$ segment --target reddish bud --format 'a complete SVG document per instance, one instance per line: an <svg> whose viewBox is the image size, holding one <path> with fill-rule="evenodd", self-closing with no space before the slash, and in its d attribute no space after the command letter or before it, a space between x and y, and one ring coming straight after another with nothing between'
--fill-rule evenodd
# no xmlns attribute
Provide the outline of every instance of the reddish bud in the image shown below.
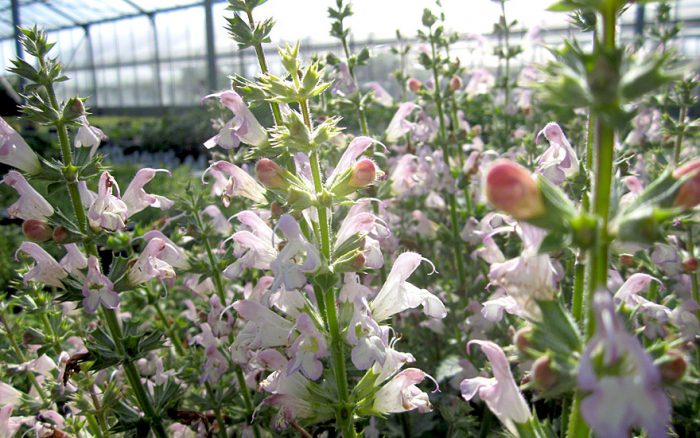
<svg viewBox="0 0 700 438"><path fill-rule="evenodd" d="M271 160L266 158L264 158L257 162L255 169L258 179L265 187L272 189L283 189L287 187L287 185L282 176L284 171L281 167Z"/></svg>
<svg viewBox="0 0 700 438"><path fill-rule="evenodd" d="M700 159L696 159L680 167L673 172L673 177L677 179L684 177L688 178L680 188L674 201L674 206L682 207L686 209L691 209L700 203Z"/></svg>
<svg viewBox="0 0 700 438"><path fill-rule="evenodd" d="M352 261L351 266L358 271L362 270L365 266L366 259L364 255L362 254L358 254Z"/></svg>
<svg viewBox="0 0 700 438"><path fill-rule="evenodd" d="M486 196L491 205L519 220L526 220L540 217L545 211L544 202L536 182L529 171L515 162L501 159L494 162L489 169L486 179Z"/></svg>
<svg viewBox="0 0 700 438"><path fill-rule="evenodd" d="M666 355L670 358L659 365L659 370L663 381L668 384L675 383L682 379L686 372L687 368L687 361L684 356L680 351L673 349L666 351Z"/></svg>
<svg viewBox="0 0 700 438"><path fill-rule="evenodd" d="M530 337L533 330L529 327L524 327L516 332L513 338L513 342L517 350L521 353L526 354L531 344Z"/></svg>
<svg viewBox="0 0 700 438"><path fill-rule="evenodd" d="M449 89L452 91L456 91L462 88L462 79L458 76L454 75L450 80L449 85Z"/></svg>
<svg viewBox="0 0 700 438"><path fill-rule="evenodd" d="M532 377L536 386L543 390L547 390L553 388L557 383L559 379L557 373L552 368L550 359L546 356L542 356L533 363L532 370Z"/></svg>
<svg viewBox="0 0 700 438"><path fill-rule="evenodd" d="M626 267L630 267L634 266L635 262L634 256L630 254L620 254L619 259L621 264Z"/></svg>
<svg viewBox="0 0 700 438"><path fill-rule="evenodd" d="M277 202L274 202L270 204L270 212L272 217L274 218L278 218L284 213L284 209L283 209L281 204Z"/></svg>
<svg viewBox="0 0 700 438"><path fill-rule="evenodd" d="M53 233L53 229L46 223L42 221L34 219L30 219L23 222L22 226L22 230L25 236L30 240L37 242L43 242L47 240L51 239Z"/></svg>
<svg viewBox="0 0 700 438"><path fill-rule="evenodd" d="M688 274L695 272L697 269L699 264L698 259L694 258L695 257L690 257L682 262L684 272Z"/></svg>
<svg viewBox="0 0 700 438"><path fill-rule="evenodd" d="M62 226L58 226L54 229L53 234L53 240L58 243L63 243L67 242L70 236L70 234L66 228Z"/></svg>
<svg viewBox="0 0 700 438"><path fill-rule="evenodd" d="M407 87L411 92L416 93L421 89L423 85L422 84L419 80L414 78L410 78L407 82Z"/></svg>
<svg viewBox="0 0 700 438"><path fill-rule="evenodd" d="M361 188L370 185L376 179L376 167L373 161L364 157L356 163L352 170L352 173L348 185L354 188Z"/></svg>

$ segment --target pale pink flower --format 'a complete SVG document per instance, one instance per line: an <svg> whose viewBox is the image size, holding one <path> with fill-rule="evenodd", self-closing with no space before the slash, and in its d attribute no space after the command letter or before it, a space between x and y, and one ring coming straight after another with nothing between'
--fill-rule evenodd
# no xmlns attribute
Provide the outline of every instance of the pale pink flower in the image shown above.
<svg viewBox="0 0 700 438"><path fill-rule="evenodd" d="M333 82L332 93L335 95L341 95L345 96L353 94L357 90L357 86L353 78L348 65L346 62L341 62L336 66L335 78Z"/></svg>
<svg viewBox="0 0 700 438"><path fill-rule="evenodd" d="M103 229L109 231L117 231L125 228L128 217L128 207L120 198L120 194L119 187L115 179L106 171L101 174L98 184L98 194L88 211L88 218L90 225L93 229Z"/></svg>
<svg viewBox="0 0 700 438"><path fill-rule="evenodd" d="M427 260L418 254L411 252L404 252L395 261L384 285L370 304L374 318L378 321L384 320L397 313L420 306L424 307L423 311L426 315L437 318L444 318L448 312L440 299L425 289L420 289L406 280L416 270L422 261Z"/></svg>
<svg viewBox="0 0 700 438"><path fill-rule="evenodd" d="M274 236L273 230L255 213L247 210L239 213L235 217L245 225L248 229L244 229L236 232L232 237L234 244L234 254L236 261L224 270L224 275L228 278L233 279L238 277L245 269L252 268L264 270L270 268L271 264L277 257L279 253L273 244Z"/></svg>
<svg viewBox="0 0 700 438"><path fill-rule="evenodd" d="M82 280L84 277L82 270L88 267L88 260L84 253L80 249L77 244L71 243L63 246L66 250L66 255L60 260L59 264L63 269L74 277Z"/></svg>
<svg viewBox="0 0 700 438"><path fill-rule="evenodd" d="M495 86L495 77L488 70L479 68L473 70L471 73L470 79L465 88L466 94L471 98L481 94L486 94Z"/></svg>
<svg viewBox="0 0 700 438"><path fill-rule="evenodd" d="M571 178L578 174L579 170L579 161L575 151L564 134L560 126L554 122L550 122L538 133L537 138L538 143L543 135L551 145L538 159L538 167L537 171L548 178L553 183L559 185L563 183L567 178Z"/></svg>
<svg viewBox="0 0 700 438"><path fill-rule="evenodd" d="M365 87L370 88L373 92L373 97L376 102L381 105L388 108L393 106L393 99L391 95L377 82L370 82L365 84Z"/></svg>
<svg viewBox="0 0 700 438"><path fill-rule="evenodd" d="M128 281L133 286L141 284L156 278L160 280L168 280L175 277L175 273L172 266L160 258L166 252L167 243L163 240L154 236L147 244L127 274Z"/></svg>
<svg viewBox="0 0 700 438"><path fill-rule="evenodd" d="M341 176L353 166L357 161L357 160L363 153L374 141L371 137L360 136L353 139L346 149L332 172L328 178L326 184L330 188L337 178Z"/></svg>
<svg viewBox="0 0 700 438"><path fill-rule="evenodd" d="M397 141L406 134L411 132L416 128L416 123L408 121L407 118L416 110L420 108L418 105L412 102L406 102L400 104L398 109L388 126L386 130L385 137L387 142L392 143Z"/></svg>
<svg viewBox="0 0 700 438"><path fill-rule="evenodd" d="M175 243L159 230L152 230L147 232L143 235L143 239L147 242L155 238L159 238L165 242L165 248L161 254L157 257L175 268L184 270L188 269L190 265L188 260L186 251L177 245Z"/></svg>
<svg viewBox="0 0 700 438"><path fill-rule="evenodd" d="M14 170L10 170L3 178L3 182L17 191L19 195L19 199L7 208L8 216L15 217L25 220L35 219L44 222L54 214L54 210L50 203L29 184L22 174Z"/></svg>
<svg viewBox="0 0 700 438"><path fill-rule="evenodd" d="M35 243L31 242L23 242L17 250L16 255L21 252L29 256L35 261L35 265L27 272L23 275L23 280L25 284L30 281L41 282L53 287L64 288L61 282L68 274L59 264L56 260L41 247Z"/></svg>
<svg viewBox="0 0 700 438"><path fill-rule="evenodd" d="M0 162L21 170L31 175L38 174L41 170L41 164L36 154L25 141L4 119L0 117Z"/></svg>
<svg viewBox="0 0 700 438"><path fill-rule="evenodd" d="M309 315L305 313L300 313L297 318L295 327L299 333L299 335L292 344L288 351L291 356L291 360L288 364L287 373L291 374L299 370L301 371L303 375L312 380L316 380L321 377L323 370L323 365L320 359L326 357L329 353L325 339L315 326Z"/></svg>
<svg viewBox="0 0 700 438"><path fill-rule="evenodd" d="M74 139L74 147L78 148L83 147L90 147L89 157L93 157L101 142L107 138L101 129L91 126L86 116L84 115L78 117L80 125Z"/></svg>
<svg viewBox="0 0 700 438"><path fill-rule="evenodd" d="M515 381L510 369L507 359L502 349L494 342L473 340L467 344L467 353L472 344L479 345L488 358L493 371L493 378L479 377L469 378L462 381L460 387L463 398L468 401L478 395L480 399L486 403L489 408L509 431L517 436L517 430L514 423L525 423L532 417L527 404Z"/></svg>
<svg viewBox="0 0 700 438"><path fill-rule="evenodd" d="M204 144L207 149L212 149L216 144L225 149L231 149L237 147L242 142L252 146L263 146L267 141L267 134L243 100L234 90L227 90L222 92L209 95L204 98L219 98L221 103L234 113L234 117L225 124L217 135L206 141Z"/></svg>
<svg viewBox="0 0 700 438"><path fill-rule="evenodd" d="M597 436L628 436L635 426L643 427L651 438L667 436L667 428L671 412L671 405L662 388L660 375L651 358L636 337L626 332L623 323L615 311L613 302L607 292L600 292L595 295L593 303L596 317L596 332L586 346L581 358L578 376L578 387L589 394L581 401L581 414Z"/></svg>
<svg viewBox="0 0 700 438"><path fill-rule="evenodd" d="M299 289L305 285L307 281L306 274L315 272L321 265L320 255L316 246L306 240L301 232L300 226L292 216L285 214L279 218L278 227L286 237L286 243L284 247L278 254L276 258L270 263L270 267L274 275L275 279L271 288L274 292L283 284L287 290ZM301 257L304 261L300 264L295 261Z"/></svg>
<svg viewBox="0 0 700 438"><path fill-rule="evenodd" d="M235 196L241 196L249 199L257 203L265 203L265 188L258 183L255 179L242 169L237 166L226 161L217 161L210 166L202 175L202 180L204 183L204 177L210 170L214 169L229 176L227 184L222 193L222 199L225 206L229 206L231 198Z"/></svg>
<svg viewBox="0 0 700 438"><path fill-rule="evenodd" d="M167 170L163 169L142 168L136 174L122 196L122 200L127 206L129 217L143 210L147 207L159 208L163 210L167 210L173 205L173 201L165 197L158 195L146 193L143 187L154 178L158 172L162 172L167 173L170 177L171 173Z"/></svg>
<svg viewBox="0 0 700 438"><path fill-rule="evenodd" d="M212 204L208 206L203 209L202 213L209 217L214 230L219 234L225 236L230 235L233 228L221 211L218 206Z"/></svg>
<svg viewBox="0 0 700 438"><path fill-rule="evenodd" d="M239 300L232 305L242 319L246 322L235 338L232 348L234 360L240 363L246 363L248 351L289 345L289 335L293 328L294 324L258 302L250 300Z"/></svg>
<svg viewBox="0 0 700 438"><path fill-rule="evenodd" d="M101 305L108 309L116 309L119 305L120 299L118 294L113 289L113 284L111 280L101 272L98 258L91 255L88 259L88 273L83 286L82 292L84 297L83 301L83 305L87 313L94 313Z"/></svg>
<svg viewBox="0 0 700 438"><path fill-rule="evenodd" d="M203 367L203 372L200 378L200 382L208 382L211 384L215 384L219 382L228 369L228 362L226 358L219 349L220 340L213 334L211 327L208 323L201 323L201 333L192 340L205 348L205 363Z"/></svg>
<svg viewBox="0 0 700 438"><path fill-rule="evenodd" d="M374 410L384 413L398 413L410 411L416 409L422 413L431 412L432 406L427 393L419 389L416 385L422 382L426 377L431 378L426 373L416 368L408 368L398 374L381 388L375 395Z"/></svg>

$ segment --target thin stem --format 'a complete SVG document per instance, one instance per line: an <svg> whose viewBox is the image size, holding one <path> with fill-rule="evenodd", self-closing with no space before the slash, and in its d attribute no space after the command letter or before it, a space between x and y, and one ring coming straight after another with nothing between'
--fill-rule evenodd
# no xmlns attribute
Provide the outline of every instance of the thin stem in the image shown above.
<svg viewBox="0 0 700 438"><path fill-rule="evenodd" d="M0 314L0 321L5 329L6 335L14 351L21 363L26 363L27 360L14 336L14 334L7 321L3 310ZM32 386L34 386L38 394L43 402L46 403L47 399L45 394L38 382L32 371L28 369L27 376Z"/></svg>
<svg viewBox="0 0 700 438"><path fill-rule="evenodd" d="M700 302L700 287L697 270L691 273L691 287L693 300L696 302ZM689 253L690 257L695 258L695 245L693 240L694 236L693 235L692 224L688 224L688 234L687 249Z"/></svg>
<svg viewBox="0 0 700 438"><path fill-rule="evenodd" d="M103 435L109 436L109 428L99 399L94 389L94 385L91 385L89 392L94 407L97 413L97 418L99 422L100 429Z"/></svg>
<svg viewBox="0 0 700 438"><path fill-rule="evenodd" d="M580 255L576 255L577 259L574 266L574 288L572 296L572 313L576 322L581 325L583 319L584 286L585 264L579 260Z"/></svg>
<svg viewBox="0 0 700 438"><path fill-rule="evenodd" d="M688 108L684 105L682 105L679 110L678 123L677 127L678 131L676 138L674 150L674 164L678 165L680 160L680 156L682 151L682 147L685 131L685 121L687 116L687 112Z"/></svg>
<svg viewBox="0 0 700 438"><path fill-rule="evenodd" d="M254 47L257 57L259 65L263 74L268 74L269 70L267 64L264 52L261 43L256 43ZM279 104L274 102L270 102L270 106L274 117L275 125L281 125L283 121L280 109ZM246 11L249 24L252 30L255 28L255 24L254 19L252 13L252 9L249 9Z"/></svg>
<svg viewBox="0 0 700 438"><path fill-rule="evenodd" d="M174 326L174 325L169 324L166 316L161 308L157 299L154 302L154 307L166 330L172 343L176 353L179 356L184 356L185 352L178 334Z"/></svg>
<svg viewBox="0 0 700 438"><path fill-rule="evenodd" d="M118 353L124 358L123 366L129 383L139 402L139 406L151 422L154 434L158 437L166 437L167 435L160 418L156 416L155 410L147 393L133 364L127 357L123 343L121 329L117 315L113 309L103 309L103 314ZM87 218L80 197L75 175L71 175L75 170L73 165L71 149L66 124L60 119L56 124L67 186L76 218L81 231L87 239L88 231ZM45 86L49 99L49 101L54 110L60 114L61 110L52 83ZM97 247L92 241L85 241L84 245L87 253L99 258ZM44 58L39 58L42 69L46 69Z"/></svg>
<svg viewBox="0 0 700 438"><path fill-rule="evenodd" d="M434 98L438 113L439 129L439 141L441 145L443 153L443 160L451 175L450 158L449 151L447 145L447 139L442 97L440 90L440 79L436 63L437 55L432 28L429 28L430 33L431 49L433 64L432 68L434 80ZM459 284L460 290L465 290L466 286L466 278L461 243L462 242L459 229L456 199L454 193L448 191L447 195L449 203L454 262L458 273Z"/></svg>
<svg viewBox="0 0 700 438"><path fill-rule="evenodd" d="M341 337L337 314L335 288L329 287L322 291L325 310L325 320L331 339L331 356L333 372L336 382L340 404L336 412L337 429L341 430L344 438L351 438L356 436L354 425L353 410L350 403L343 341ZM323 255L329 267L332 261L330 232L329 227L329 217L332 213L325 205L321 205L316 207L318 214L321 246ZM319 160L319 151L315 150L310 154L311 173L317 197L323 193L323 184L321 178L321 172ZM307 101L301 101L300 105L305 123L311 130L311 121Z"/></svg>
<svg viewBox="0 0 700 438"><path fill-rule="evenodd" d="M113 309L102 308L103 315L113 339L116 351L121 357L125 358L123 365L125 375L144 414L150 420L154 434L158 437L168 437L161 420L157 415L149 395L141 381L140 376L132 361L127 358L127 354L123 342L123 334L117 314Z"/></svg>
<svg viewBox="0 0 700 438"><path fill-rule="evenodd" d="M217 400L215 400L214 395L215 393L213 388L209 382L205 380L205 386L208 396L210 404L211 403L214 413L216 419L219 426L218 433L220 438L227 438L226 427L223 416L222 417L220 406Z"/></svg>
<svg viewBox="0 0 700 438"><path fill-rule="evenodd" d="M45 331L47 332L51 339L54 352L58 355L62 354L61 353L61 347L59 342L51 325L46 312L42 311L40 314L41 319L44 326Z"/></svg>

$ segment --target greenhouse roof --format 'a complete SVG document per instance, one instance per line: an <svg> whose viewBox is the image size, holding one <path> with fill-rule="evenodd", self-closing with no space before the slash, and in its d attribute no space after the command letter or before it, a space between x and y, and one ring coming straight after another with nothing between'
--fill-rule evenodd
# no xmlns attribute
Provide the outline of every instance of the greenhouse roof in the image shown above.
<svg viewBox="0 0 700 438"><path fill-rule="evenodd" d="M48 31L52 31L85 26L145 15L153 14L201 5L203 1L185 0L120 0L98 1L72 0L0 0L0 39L14 38L14 30L12 9L15 2L18 7L19 25L39 24ZM223 0L211 0L212 4Z"/></svg>

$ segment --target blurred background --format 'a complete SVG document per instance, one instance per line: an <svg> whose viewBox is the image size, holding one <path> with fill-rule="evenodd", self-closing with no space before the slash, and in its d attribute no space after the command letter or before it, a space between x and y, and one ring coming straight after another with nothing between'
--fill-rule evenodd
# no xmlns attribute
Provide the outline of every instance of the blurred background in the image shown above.
<svg viewBox="0 0 700 438"><path fill-rule="evenodd" d="M207 92L228 87L228 75L254 75L258 70L253 49L238 50L225 30L227 1L214 0L0 0L0 55L2 72L13 85L18 85L6 72L10 60L19 54L14 26L38 25L49 31L52 39L58 42L55 52L63 62L71 79L59 92L65 97L76 94L90 97L89 103L94 113L108 115L159 115L196 106ZM397 43L397 29L409 44L414 41L423 8L436 6L434 0L353 0L354 14L350 21L353 46L371 48L375 56L367 68L359 69L360 81L378 81L391 91L396 86L388 76L400 61L388 50ZM273 16L276 22L267 54L273 72L279 69L275 46L284 42L300 40L305 54L340 52L340 46L329 34L330 26L326 10L335 0L270 0L258 10L257 20ZM495 40L491 33L500 13L500 5L490 0L441 0L448 28L460 33L461 39L453 48L465 65L496 66L497 62L491 47ZM542 44L557 44L565 35L576 32L564 15L545 11L554 0L513 0L506 3L508 19L518 19L520 32L513 36L514 42L522 44L526 51L518 58L521 63L542 60L548 55ZM700 0L672 0L672 19L683 21L683 29L677 42L688 58L697 60L700 53ZM632 6L623 16L621 36L630 39L655 23L655 8L653 4Z"/></svg>

